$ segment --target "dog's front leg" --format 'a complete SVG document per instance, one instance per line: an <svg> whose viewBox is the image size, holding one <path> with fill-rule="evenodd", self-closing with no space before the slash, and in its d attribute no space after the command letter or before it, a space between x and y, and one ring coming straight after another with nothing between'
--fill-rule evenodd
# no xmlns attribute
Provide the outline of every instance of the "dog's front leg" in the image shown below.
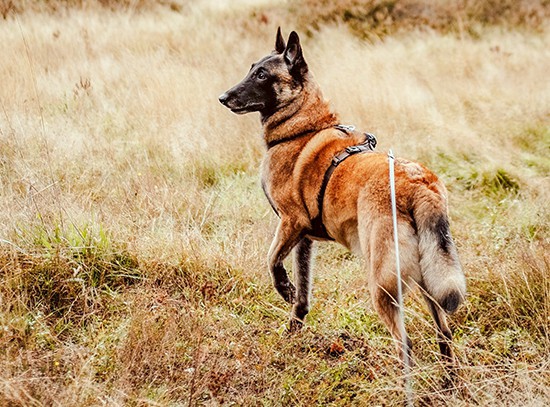
<svg viewBox="0 0 550 407"><path fill-rule="evenodd" d="M268 256L269 268L273 281L274 287L287 303L294 304L296 289L289 278L287 272L283 265L284 260L301 238L301 229L297 228L293 223L282 218L277 229L276 234L271 245Z"/></svg>
<svg viewBox="0 0 550 407"><path fill-rule="evenodd" d="M309 305L311 290L311 261L312 247L313 243L311 239L304 237L298 243L294 250L294 264L295 280L297 288L296 301L293 307L290 323L290 331L296 331L302 328L305 316L309 313Z"/></svg>

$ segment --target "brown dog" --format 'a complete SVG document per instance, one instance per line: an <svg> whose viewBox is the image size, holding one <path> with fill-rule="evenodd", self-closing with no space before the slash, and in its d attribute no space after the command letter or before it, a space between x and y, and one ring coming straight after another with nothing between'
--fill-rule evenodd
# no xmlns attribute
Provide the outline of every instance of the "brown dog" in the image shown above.
<svg viewBox="0 0 550 407"><path fill-rule="evenodd" d="M365 143L365 135L338 126L339 120L323 97L304 60L298 35L292 31L286 45L279 28L274 51L253 65L245 78L218 99L235 113L260 112L267 152L262 165L262 185L269 201L281 219L269 252L268 262L274 285L286 302L293 304L290 329L299 329L309 309L311 286L310 263L312 240L335 240L353 252L364 255L369 271L370 291L375 308L397 342L399 350L404 340L410 353L410 339L401 337L399 330L400 316L396 303L397 287L390 196L388 161L386 155L372 152L352 155L336 167L332 163L333 158L350 146ZM403 278L403 289L417 285L421 288L439 330L439 347L447 361L453 361L451 346L452 336L446 321L446 313L453 313L463 300L466 292L465 280L450 233L447 211L446 189L438 177L421 164L398 158L395 165L400 261ZM291 283L282 262L294 248L295 286ZM332 165L332 174L327 180L325 174Z"/></svg>

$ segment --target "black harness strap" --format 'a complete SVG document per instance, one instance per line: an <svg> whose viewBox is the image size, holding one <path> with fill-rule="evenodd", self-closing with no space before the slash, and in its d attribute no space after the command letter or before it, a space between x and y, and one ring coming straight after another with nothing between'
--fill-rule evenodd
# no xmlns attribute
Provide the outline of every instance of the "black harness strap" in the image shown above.
<svg viewBox="0 0 550 407"><path fill-rule="evenodd" d="M323 204L325 192L329 181L336 168L340 164L350 156L355 154L372 151L376 148L377 141L374 135L370 133L364 133L366 140L361 144L347 147L341 152L334 156L324 175L323 180L317 199L319 209L318 214L311 222L312 227L309 233L313 236L329 240L334 240L328 233L322 221ZM306 131L284 139L275 140L267 144L268 149L273 147L278 144L293 140L301 137L313 131ZM262 183L262 188L274 212L280 217L277 209L269 194L263 180ZM335 128L348 134L356 130L353 126L335 125Z"/></svg>
<svg viewBox="0 0 550 407"><path fill-rule="evenodd" d="M328 233L322 220L324 196L329 181L336 168L345 160L352 155L360 153L369 152L373 151L377 143L375 136L370 133L364 133L366 137L365 142L359 145L346 147L342 152L333 157L331 164L326 171L324 175L322 184L317 198L318 206L318 215L311 221L312 227L311 231L313 236L327 239L334 240ZM337 125L334 127L347 133L354 131L354 126L349 126Z"/></svg>
<svg viewBox="0 0 550 407"><path fill-rule="evenodd" d="M279 144L298 139L311 133L317 131L315 130L307 130L300 133L287 137L271 141L266 143L267 145L268 150L275 146Z"/></svg>

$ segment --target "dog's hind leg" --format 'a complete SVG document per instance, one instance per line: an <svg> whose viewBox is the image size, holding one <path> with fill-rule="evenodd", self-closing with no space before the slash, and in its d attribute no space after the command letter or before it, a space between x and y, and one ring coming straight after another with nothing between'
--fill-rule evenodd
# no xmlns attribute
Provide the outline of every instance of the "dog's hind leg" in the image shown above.
<svg viewBox="0 0 550 407"><path fill-rule="evenodd" d="M447 323L446 316L445 312L430 298L425 294L424 297L438 329L438 342L441 353L445 361L452 365L454 362L454 357L451 346L452 342L452 334L450 329Z"/></svg>
<svg viewBox="0 0 550 407"><path fill-rule="evenodd" d="M424 294L424 297L438 329L437 336L438 334L438 342L439 346L448 376L445 383L445 386L449 385L455 380L457 367L456 362L452 348L452 333L447 323L446 314L438 304L428 296Z"/></svg>
<svg viewBox="0 0 550 407"><path fill-rule="evenodd" d="M365 253L370 265L369 287L374 307L396 342L396 346L402 360L404 361L403 342L410 361L412 343L408 337L402 338L400 328L403 321L398 305L397 290L397 280L395 259L394 242L391 218L378 218L371 222L365 230L368 234L362 243ZM398 226L401 273L402 277L402 291L404 295L409 285L414 281L420 279L420 270L418 264L418 244L412 227L408 223L401 221Z"/></svg>
<svg viewBox="0 0 550 407"><path fill-rule="evenodd" d="M281 219L269 251L268 258L269 269L272 277L274 286L278 292L286 302L293 304L295 301L296 288L290 280L284 267L283 262L294 247L300 240L302 236L302 229L298 228L292 221Z"/></svg>
<svg viewBox="0 0 550 407"><path fill-rule="evenodd" d="M384 287L375 284L371 284L370 289L372 300L375 308L381 319L388 329L396 342L396 346L402 361L404 360L403 348L402 343L405 342L409 361L411 356L412 344L411 340L407 337L403 339L401 336L400 325L403 321L397 305L397 296L394 288L391 291Z"/></svg>
<svg viewBox="0 0 550 407"><path fill-rule="evenodd" d="M293 307L290 323L290 331L296 331L302 327L305 316L309 313L309 305L311 290L311 265L312 247L313 243L311 239L303 237L294 249L294 263L295 281L297 288L296 301Z"/></svg>

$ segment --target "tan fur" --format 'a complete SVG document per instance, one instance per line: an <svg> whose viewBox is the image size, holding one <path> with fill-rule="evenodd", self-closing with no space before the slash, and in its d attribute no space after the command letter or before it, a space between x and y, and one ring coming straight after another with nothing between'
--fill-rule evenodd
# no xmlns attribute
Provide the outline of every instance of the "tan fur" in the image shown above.
<svg viewBox="0 0 550 407"><path fill-rule="evenodd" d="M278 31L277 50L265 64L278 79L274 86L278 107L273 113L263 116L264 138L268 149L261 168L262 183L266 194L281 219L268 255L269 268L276 288L285 300L293 304L291 329L299 328L309 310L310 282L310 260L312 240L324 240L315 231L311 221L319 214L318 198L325 172L331 164L332 158L346 148L364 142L364 135L358 132L344 132L333 127L339 123L338 115L333 113L302 59L298 37L293 33L285 50L281 51L284 43ZM409 340L400 336L396 298L397 288L390 197L388 160L385 154L371 152L353 155L335 169L327 185L323 202L322 221L329 236L355 253L363 256L368 270L371 295L375 308L397 342L410 344ZM403 159L396 159L395 173L400 259L405 290L418 285L422 289L439 330L441 352L449 361L453 360L450 344L451 336L443 310L454 311L465 295L465 281L448 228L446 189L436 175L420 164ZM238 95L245 83L252 83L250 75L219 99L230 106L239 106ZM282 263L293 248L295 252L296 289L289 279ZM287 68L296 54L303 69L299 87L293 80Z"/></svg>
<svg viewBox="0 0 550 407"><path fill-rule="evenodd" d="M360 134L346 135L332 126L338 123L337 115L333 114L314 82L310 79L306 88L297 101L286 109L295 113L281 122L284 112L280 111L277 119L264 122L264 136L266 143L312 129L316 130L309 135L269 148L262 164L262 179L267 193L281 216L279 231L270 251L270 264L275 263L277 250L284 242L296 242L304 231L310 230L312 220L318 213L317 195L320 189L324 174L334 156L348 146L359 144L365 138ZM364 257L369 269L370 290L375 308L394 337L399 342L398 318L394 304L397 287L395 272L387 155L379 153L353 155L335 170L327 187L323 207L323 222L330 236L350 250ZM399 237L402 271L406 288L417 285L428 288L426 295L434 297L436 301L447 293L448 286L439 280L441 273L422 275L422 268L436 267L444 274L448 270L448 277L461 293L465 296L465 284L455 252L448 260L439 255L436 240L431 237L418 236L410 212L415 205L431 214L434 210L446 212L446 189L434 174L420 164L399 158L396 162L396 184L399 219ZM422 259L419 246L421 240L426 240ZM445 315L439 311L439 318L443 319Z"/></svg>

